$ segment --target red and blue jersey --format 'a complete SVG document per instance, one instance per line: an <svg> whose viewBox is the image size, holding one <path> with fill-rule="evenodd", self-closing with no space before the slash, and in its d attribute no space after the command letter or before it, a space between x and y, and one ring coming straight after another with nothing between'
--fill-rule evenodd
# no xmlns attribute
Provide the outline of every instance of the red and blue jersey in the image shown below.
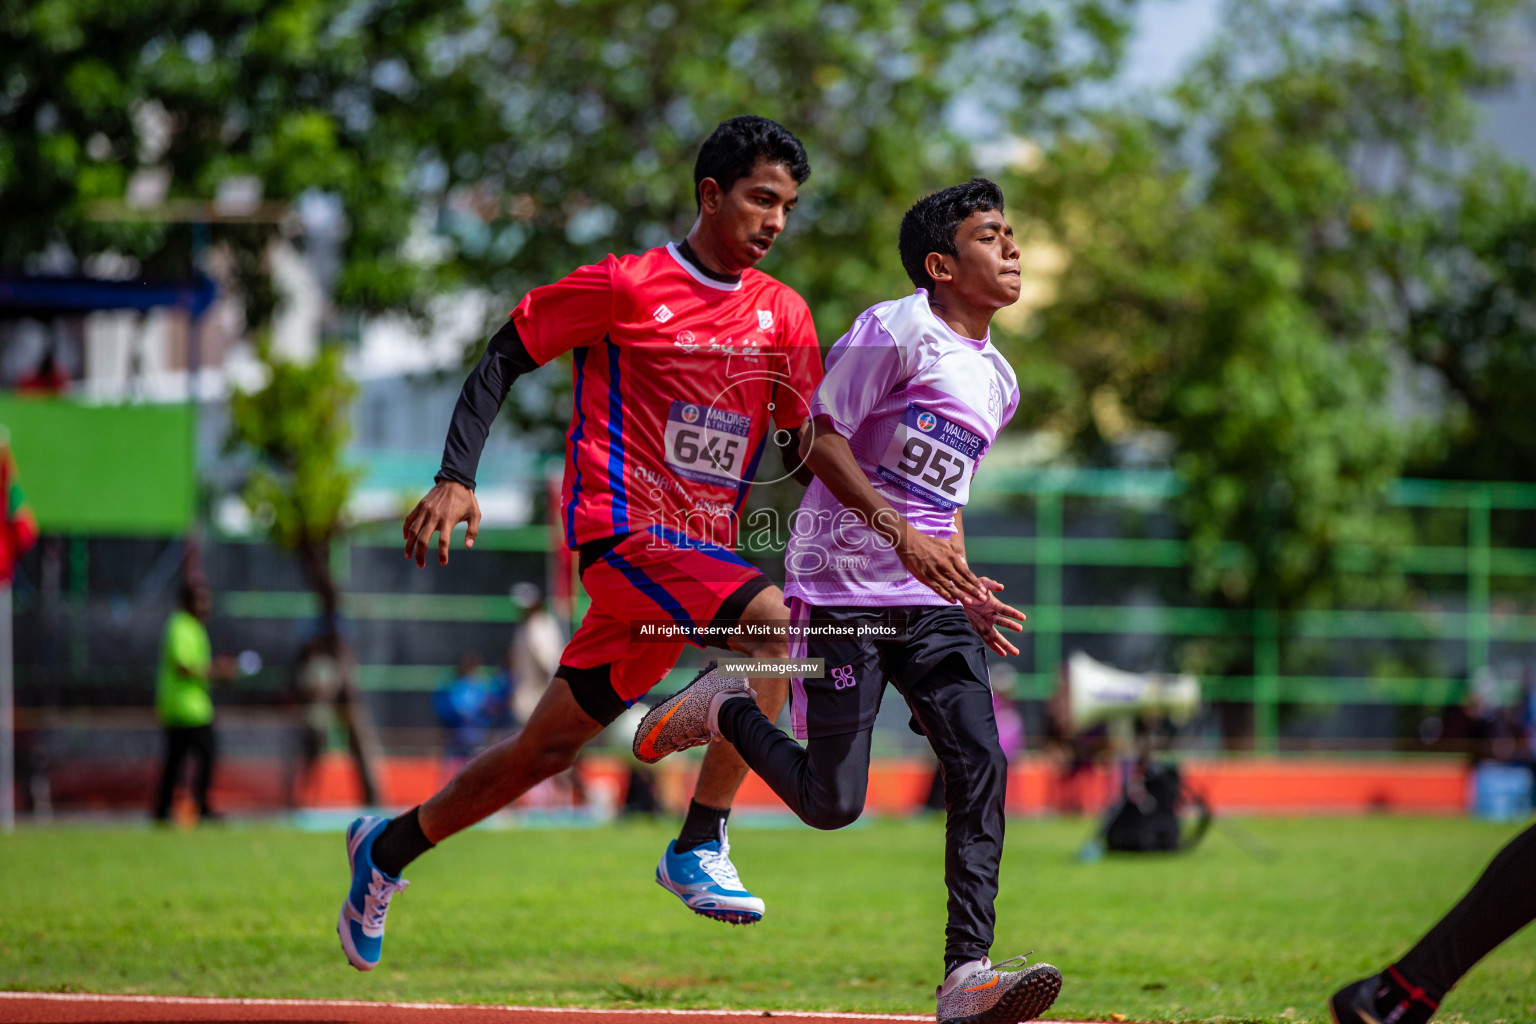
<svg viewBox="0 0 1536 1024"><path fill-rule="evenodd" d="M542 365L565 351L573 352L573 406L563 483L562 512L567 542L570 547L656 525L728 547L734 545L738 517L774 430L796 431L804 423L823 370L810 310L796 292L765 274L749 268L736 283L707 278L670 244L636 256L610 257L528 293L512 314L517 333L531 357Z"/></svg>

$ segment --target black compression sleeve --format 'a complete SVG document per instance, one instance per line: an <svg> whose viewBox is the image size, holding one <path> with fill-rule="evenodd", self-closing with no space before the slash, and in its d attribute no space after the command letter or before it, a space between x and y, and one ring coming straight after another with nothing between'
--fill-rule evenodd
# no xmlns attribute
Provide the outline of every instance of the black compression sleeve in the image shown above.
<svg viewBox="0 0 1536 1024"><path fill-rule="evenodd" d="M522 374L536 369L539 365L528 352L517 333L513 319L509 318L490 340L484 354L466 380L451 417L440 470L435 479L455 481L473 489L479 460L491 425L514 380Z"/></svg>

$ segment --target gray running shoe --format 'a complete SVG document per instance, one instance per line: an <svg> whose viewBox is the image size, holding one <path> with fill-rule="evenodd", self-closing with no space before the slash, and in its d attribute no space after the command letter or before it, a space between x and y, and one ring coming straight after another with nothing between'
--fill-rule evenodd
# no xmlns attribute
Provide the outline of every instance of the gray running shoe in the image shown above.
<svg viewBox="0 0 1536 1024"><path fill-rule="evenodd" d="M696 678L680 691L648 711L637 728L632 747L634 755L644 763L655 763L671 753L710 742L719 735L717 721L719 704L725 699L740 696L755 698L755 692L743 678L727 678L717 668L717 662L711 662Z"/></svg>
<svg viewBox="0 0 1536 1024"><path fill-rule="evenodd" d="M1050 1008L1061 990L1062 976L1055 967L1044 963L1024 966L1025 957L1020 956L994 966L986 959L956 968L937 991L937 1021L941 1024L1012 1024L1035 1019ZM1000 970L1011 965L1020 966L1019 970Z"/></svg>

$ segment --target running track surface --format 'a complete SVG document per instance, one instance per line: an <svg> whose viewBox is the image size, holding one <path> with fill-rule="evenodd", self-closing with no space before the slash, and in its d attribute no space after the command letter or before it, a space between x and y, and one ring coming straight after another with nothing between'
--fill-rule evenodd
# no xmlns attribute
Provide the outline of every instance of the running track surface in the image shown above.
<svg viewBox="0 0 1536 1024"><path fill-rule="evenodd" d="M933 1021L931 1016L752 1010L660 1010L618 1009L602 1010L500 1006L466 1006L446 1004L264 999L217 999L211 998L0 992L0 1022L7 1024L219 1024L493 1024L681 1024L690 1017L702 1024L761 1024L766 1019L782 1020L789 1024L840 1024L852 1021Z"/></svg>

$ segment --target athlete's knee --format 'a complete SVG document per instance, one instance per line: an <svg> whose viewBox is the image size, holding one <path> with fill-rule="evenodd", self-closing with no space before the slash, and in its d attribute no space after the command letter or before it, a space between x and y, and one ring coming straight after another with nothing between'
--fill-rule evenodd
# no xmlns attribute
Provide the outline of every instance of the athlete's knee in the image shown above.
<svg viewBox="0 0 1536 1024"><path fill-rule="evenodd" d="M739 642L733 645L751 658L758 659L786 659L790 657L789 643L785 640L772 637L754 638Z"/></svg>
<svg viewBox="0 0 1536 1024"><path fill-rule="evenodd" d="M982 806L1001 798L1005 792L1009 767L1007 758L995 736L990 738L978 736L947 752L944 757L945 779L963 779L965 784L958 790L962 806Z"/></svg>
<svg viewBox="0 0 1536 1024"><path fill-rule="evenodd" d="M820 830L836 830L850 825L861 816L864 808L864 793L833 794L829 799L808 803L801 815L806 824Z"/></svg>
<svg viewBox="0 0 1536 1024"><path fill-rule="evenodd" d="M965 803L972 808L977 809L1001 805L1005 799L1008 773L1008 761L1000 746L994 741L971 762L974 768L964 798Z"/></svg>
<svg viewBox="0 0 1536 1024"><path fill-rule="evenodd" d="M851 807L842 806L827 808L818 808L801 816L805 823L818 830L832 831L846 827L858 819L862 813L862 804Z"/></svg>
<svg viewBox="0 0 1536 1024"><path fill-rule="evenodd" d="M994 740L988 744L987 755L987 773L990 778L1001 781L1006 780L1009 769L1009 763L1006 755L997 741Z"/></svg>

